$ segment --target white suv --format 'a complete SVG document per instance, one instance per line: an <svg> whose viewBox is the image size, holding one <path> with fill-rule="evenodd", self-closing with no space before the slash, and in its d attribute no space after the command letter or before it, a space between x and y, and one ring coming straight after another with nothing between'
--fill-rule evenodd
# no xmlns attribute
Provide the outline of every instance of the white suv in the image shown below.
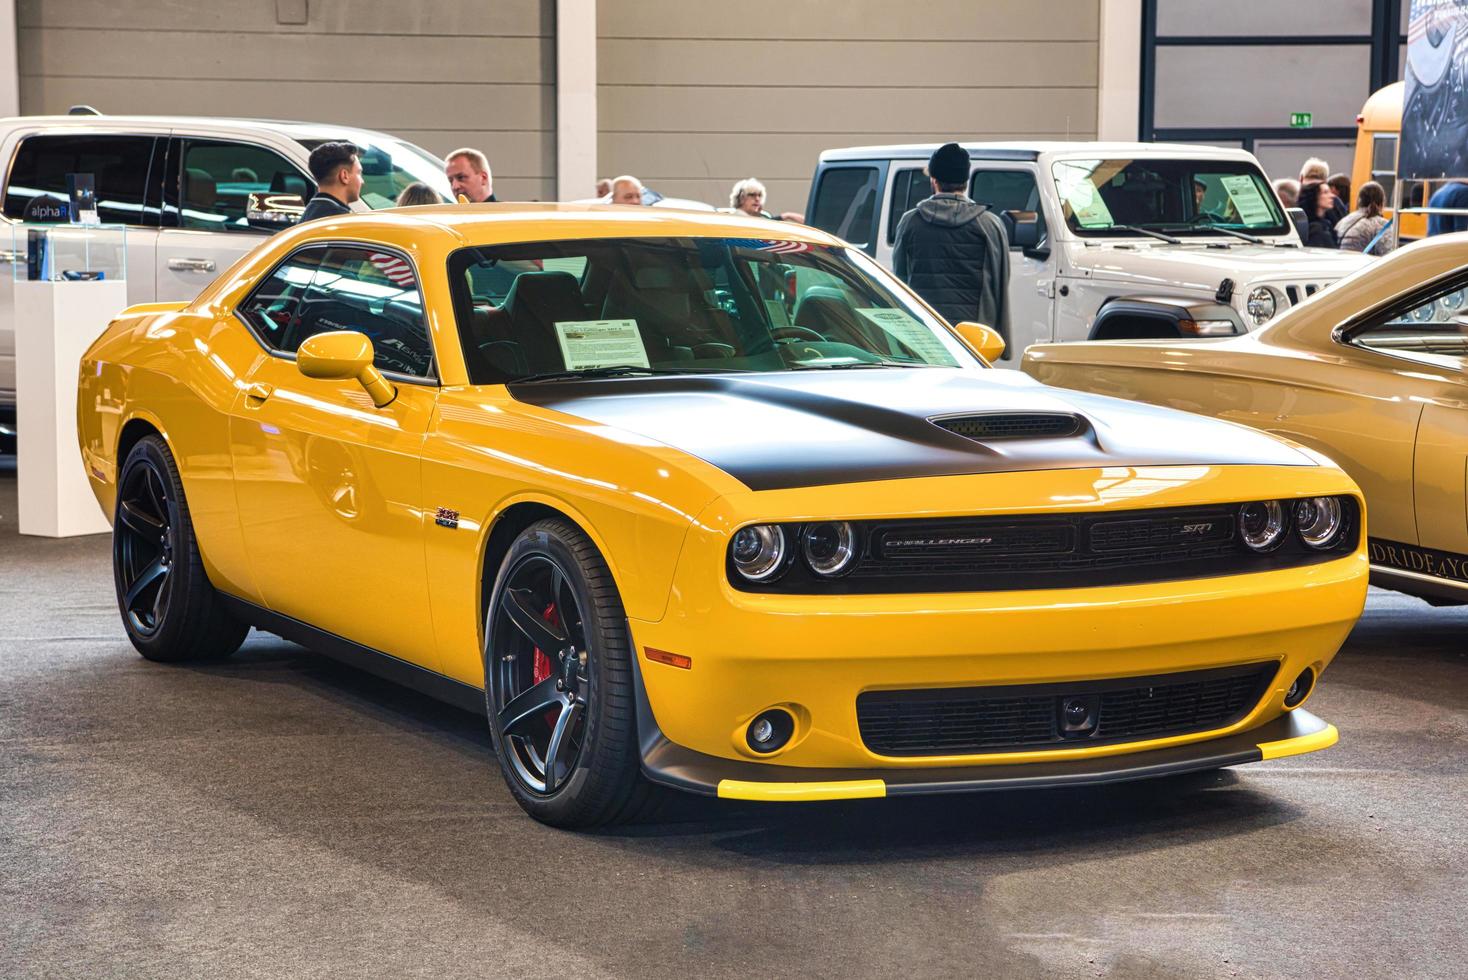
<svg viewBox="0 0 1468 980"><path fill-rule="evenodd" d="M971 160L969 196L998 210L1011 234L1010 331L1005 358L1016 360L1028 344L1047 341L1227 335L1251 330L1371 260L1359 253L1305 247L1254 157L1245 151L1194 145L1135 143L964 143ZM898 219L932 192L923 168L937 144L836 149L821 153L807 209L809 223L853 243L889 266Z"/></svg>
<svg viewBox="0 0 1468 980"><path fill-rule="evenodd" d="M309 198L315 188L306 165L311 150L325 141L350 141L363 149L364 186L359 211L392 206L399 192L411 182L425 182L447 200L452 200L442 161L417 146L377 132L332 125L268 121L88 114L0 119L0 160L7 161L2 212L9 226L23 219L27 203L41 195L66 200L68 173L94 174L98 210L103 223L126 225L127 288L129 304L192 299L217 275L271 232L272 226L257 227L246 210L251 194ZM12 268L0 271L0 438L14 422L15 380ZM0 228L0 248L12 263L25 264L24 246L13 247L11 227ZM101 239L120 237L120 232L97 231Z"/></svg>

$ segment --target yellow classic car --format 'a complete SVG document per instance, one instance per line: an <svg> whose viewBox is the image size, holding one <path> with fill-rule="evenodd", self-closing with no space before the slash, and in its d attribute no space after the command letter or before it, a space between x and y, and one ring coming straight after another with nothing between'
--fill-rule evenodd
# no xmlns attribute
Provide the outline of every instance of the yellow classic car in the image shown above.
<svg viewBox="0 0 1468 980"><path fill-rule="evenodd" d="M1291 309L1260 332L1221 340L1105 342L1033 345L1024 356L1023 370L1046 384L1136 400L1242 423L1317 450L1340 464L1364 491L1370 518L1371 582L1442 605L1468 603L1468 374L1468 235L1445 235L1405 247Z"/></svg>
<svg viewBox="0 0 1468 980"><path fill-rule="evenodd" d="M483 713L511 793L532 816L560 827L633 818L661 786L744 800L813 800L1112 781L1258 761L1328 747L1337 731L1301 707L1360 613L1367 588L1363 507L1354 483L1324 457L1237 425L1047 387L987 365L1003 344L979 325L948 326L866 255L815 229L736 216L625 208L516 205L418 208L318 220L275 235L190 302L128 309L92 345L80 368L79 425L84 467L113 526L116 588L126 632L144 657L172 661L230 655L253 625Z"/></svg>

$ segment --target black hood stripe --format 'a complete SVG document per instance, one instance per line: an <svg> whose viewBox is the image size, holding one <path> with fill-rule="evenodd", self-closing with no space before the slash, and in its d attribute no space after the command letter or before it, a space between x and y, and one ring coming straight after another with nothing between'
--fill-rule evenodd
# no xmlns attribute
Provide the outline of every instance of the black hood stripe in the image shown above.
<svg viewBox="0 0 1468 980"><path fill-rule="evenodd" d="M1170 410L1043 387L1015 373L931 369L633 378L511 385L516 400L637 433L702 458L755 491L910 478L1106 466L1267 464L1310 465L1311 459L1265 434ZM932 419L974 412L1073 412L1089 422L1074 436L1056 439L1008 439L979 442L940 427Z"/></svg>

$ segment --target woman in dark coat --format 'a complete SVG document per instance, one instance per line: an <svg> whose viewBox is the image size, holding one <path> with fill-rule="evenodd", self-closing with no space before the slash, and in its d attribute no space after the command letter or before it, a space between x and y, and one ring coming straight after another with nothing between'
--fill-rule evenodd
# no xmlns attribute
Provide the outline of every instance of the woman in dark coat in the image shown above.
<svg viewBox="0 0 1468 980"><path fill-rule="evenodd" d="M1335 216L1332 210L1335 203L1335 195L1329 184L1319 181L1302 186L1295 206L1304 210L1307 222L1306 245L1338 249L1339 243L1334 230Z"/></svg>

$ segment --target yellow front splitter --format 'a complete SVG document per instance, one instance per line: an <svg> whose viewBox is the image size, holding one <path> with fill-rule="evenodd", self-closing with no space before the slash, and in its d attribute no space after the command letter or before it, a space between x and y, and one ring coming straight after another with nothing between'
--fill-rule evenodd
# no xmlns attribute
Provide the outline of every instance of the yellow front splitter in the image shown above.
<svg viewBox="0 0 1468 980"><path fill-rule="evenodd" d="M650 779L660 784L731 800L786 802L863 799L893 796L1100 784L1166 776L1280 758L1326 749L1338 741L1338 729L1301 708L1259 727L1233 735L1170 748L1107 757L1054 762L934 768L866 770L810 769L721 759L690 751L663 739L645 755L643 769Z"/></svg>

